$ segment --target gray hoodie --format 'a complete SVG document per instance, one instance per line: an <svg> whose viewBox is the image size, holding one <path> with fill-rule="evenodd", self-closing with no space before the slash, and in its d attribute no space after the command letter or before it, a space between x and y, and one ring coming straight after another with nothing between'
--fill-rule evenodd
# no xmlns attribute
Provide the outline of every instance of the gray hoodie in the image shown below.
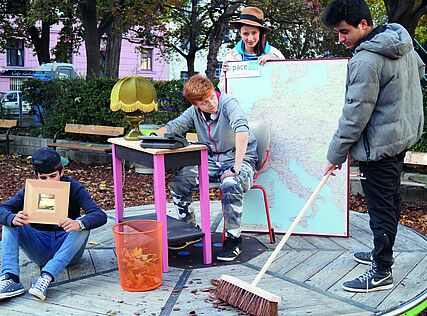
<svg viewBox="0 0 427 316"><path fill-rule="evenodd" d="M412 40L408 32L400 24L388 24L372 31L367 37L355 50L353 58L348 62L345 102L338 128L331 141L327 155L328 161L334 164L342 164L347 159L348 151L354 159L361 161L376 161L386 157L393 156L407 149L416 143L423 131L423 101L420 80L424 74L425 66L413 48Z"/></svg>
<svg viewBox="0 0 427 316"><path fill-rule="evenodd" d="M192 106L186 110L177 118L169 122L165 126L168 131L183 135L186 132L191 128L195 127L199 142L211 144L214 156L209 159L223 163L233 164L235 159L235 133L242 132L249 132L248 122L244 113L236 100L225 93L221 93L218 104L218 110L216 114L211 115L212 120L206 120L200 110ZM257 160L257 149L256 140L253 134L250 134L246 154L243 160L255 168Z"/></svg>

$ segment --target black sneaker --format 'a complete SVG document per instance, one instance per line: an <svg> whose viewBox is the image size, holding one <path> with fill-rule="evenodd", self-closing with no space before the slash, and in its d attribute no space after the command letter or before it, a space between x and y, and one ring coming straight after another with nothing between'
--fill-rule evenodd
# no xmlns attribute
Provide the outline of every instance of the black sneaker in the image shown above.
<svg viewBox="0 0 427 316"><path fill-rule="evenodd" d="M242 237L235 238L229 237L227 237L224 242L224 243L223 247L221 251L217 256L217 260L224 261L232 261L238 257L242 250Z"/></svg>
<svg viewBox="0 0 427 316"><path fill-rule="evenodd" d="M368 292L384 290L392 289L394 285L391 270L387 271L382 271L378 270L374 262L371 267L363 274L355 279L351 281L344 282L342 286L344 290L352 292Z"/></svg>
<svg viewBox="0 0 427 316"><path fill-rule="evenodd" d="M353 255L354 260L360 263L365 264L371 265L373 260L372 253L370 252L355 252ZM395 261L393 257L392 259L392 263L391 268L394 268L395 264Z"/></svg>

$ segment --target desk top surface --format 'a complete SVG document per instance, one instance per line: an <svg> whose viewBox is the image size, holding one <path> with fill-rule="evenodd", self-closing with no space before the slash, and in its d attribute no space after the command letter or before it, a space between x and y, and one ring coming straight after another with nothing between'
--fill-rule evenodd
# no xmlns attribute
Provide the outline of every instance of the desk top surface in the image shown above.
<svg viewBox="0 0 427 316"><path fill-rule="evenodd" d="M136 141L130 141L126 140L122 137L118 138L109 138L108 141L109 142L113 144L121 146L139 151L155 155L158 154L172 154L181 152L198 151L205 150L208 148L204 145L192 145L185 147L177 149L162 149L146 148L142 148L140 145L141 141L140 140Z"/></svg>

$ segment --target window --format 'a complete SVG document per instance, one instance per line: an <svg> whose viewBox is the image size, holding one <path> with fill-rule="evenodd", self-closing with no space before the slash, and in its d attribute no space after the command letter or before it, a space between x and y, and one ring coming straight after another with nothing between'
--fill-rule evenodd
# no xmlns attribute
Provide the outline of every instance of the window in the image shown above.
<svg viewBox="0 0 427 316"><path fill-rule="evenodd" d="M10 90L17 90L21 91L21 88L24 80L16 78L10 78Z"/></svg>
<svg viewBox="0 0 427 316"><path fill-rule="evenodd" d="M145 48L141 50L141 64L140 69L143 70L148 70L148 71L152 70L152 59L153 49Z"/></svg>
<svg viewBox="0 0 427 316"><path fill-rule="evenodd" d="M183 79L185 81L189 80L188 79L188 72L186 71L181 71L181 77L180 75L181 79ZM195 74L199 74L199 72L195 72Z"/></svg>
<svg viewBox="0 0 427 316"><path fill-rule="evenodd" d="M217 61L215 65L214 74L214 78L218 79L220 78L221 70L223 62L219 62Z"/></svg>
<svg viewBox="0 0 427 316"><path fill-rule="evenodd" d="M12 40L8 42L7 53L7 66L24 66L24 44L23 40Z"/></svg>

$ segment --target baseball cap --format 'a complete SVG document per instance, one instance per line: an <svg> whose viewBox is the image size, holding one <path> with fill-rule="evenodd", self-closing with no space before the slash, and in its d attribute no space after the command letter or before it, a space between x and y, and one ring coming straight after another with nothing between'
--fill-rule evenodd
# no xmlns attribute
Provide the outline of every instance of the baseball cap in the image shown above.
<svg viewBox="0 0 427 316"><path fill-rule="evenodd" d="M49 174L54 172L67 165L69 161L66 157L61 157L54 149L45 147L39 149L32 155L32 159L33 165L35 172L45 174Z"/></svg>

